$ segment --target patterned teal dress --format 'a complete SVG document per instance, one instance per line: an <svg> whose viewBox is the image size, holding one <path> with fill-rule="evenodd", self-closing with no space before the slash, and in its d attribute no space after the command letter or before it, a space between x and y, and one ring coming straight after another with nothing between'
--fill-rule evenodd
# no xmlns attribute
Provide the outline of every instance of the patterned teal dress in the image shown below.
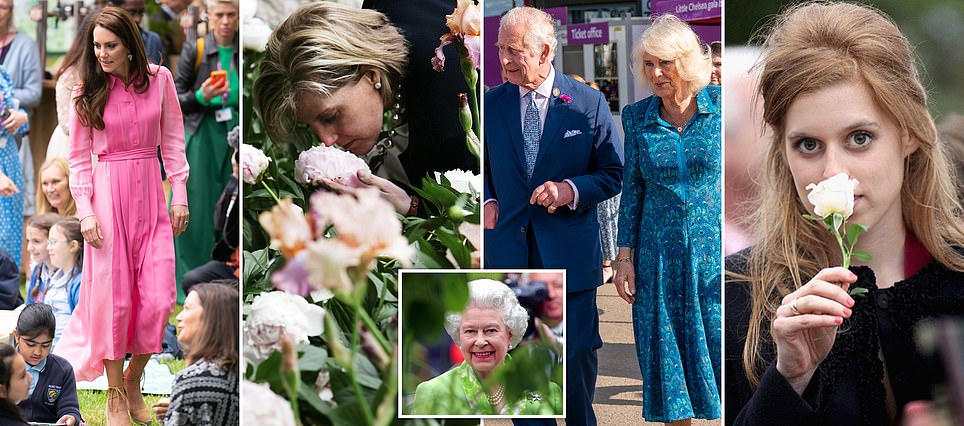
<svg viewBox="0 0 964 426"><path fill-rule="evenodd" d="M0 196L0 249L6 251L17 265L21 265L21 250L24 237L23 222L23 211L24 201L23 196L25 192L23 176L17 143L14 137L4 129L0 127L0 171L12 180L20 191L9 197ZM2 95L0 108L13 108L13 85L9 75L5 68L0 65L0 91ZM22 135L30 124L24 124L15 134Z"/></svg>
<svg viewBox="0 0 964 426"><path fill-rule="evenodd" d="M636 294L632 310L637 353L643 379L643 417L650 422L666 422L688 418L716 419L720 417L721 285L721 116L719 87L710 86L697 93L697 112L680 134L658 114L662 99L653 96L623 108L622 118L625 135L625 160L623 186L618 223L618 246L634 248Z"/></svg>

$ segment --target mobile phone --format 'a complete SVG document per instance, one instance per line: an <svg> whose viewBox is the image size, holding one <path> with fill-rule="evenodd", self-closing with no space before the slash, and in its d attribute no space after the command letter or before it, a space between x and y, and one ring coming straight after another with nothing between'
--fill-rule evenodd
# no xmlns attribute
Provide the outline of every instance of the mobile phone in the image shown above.
<svg viewBox="0 0 964 426"><path fill-rule="evenodd" d="M212 80L212 84L216 87L221 87L226 84L227 80L227 71L223 70L216 70L212 71L210 75Z"/></svg>

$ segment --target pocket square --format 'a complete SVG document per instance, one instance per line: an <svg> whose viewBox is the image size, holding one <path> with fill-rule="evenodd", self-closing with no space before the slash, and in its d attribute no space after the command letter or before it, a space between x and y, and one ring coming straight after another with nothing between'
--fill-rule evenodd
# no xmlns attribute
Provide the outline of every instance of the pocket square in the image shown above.
<svg viewBox="0 0 964 426"><path fill-rule="evenodd" d="M582 134L581 130L575 129L573 130L567 130L565 134L564 133L564 138L567 138L575 136L580 135Z"/></svg>

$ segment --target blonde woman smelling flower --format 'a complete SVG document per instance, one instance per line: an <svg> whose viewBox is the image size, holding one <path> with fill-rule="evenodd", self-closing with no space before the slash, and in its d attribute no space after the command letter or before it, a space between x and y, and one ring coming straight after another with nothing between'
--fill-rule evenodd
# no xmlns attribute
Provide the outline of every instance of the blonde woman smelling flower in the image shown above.
<svg viewBox="0 0 964 426"><path fill-rule="evenodd" d="M941 148L908 40L887 16L866 6L840 3L814 3L795 6L780 15L764 46L760 86L766 123L774 132L754 223L761 234L757 245L727 258L726 311L727 424L811 425L816 424L874 425L899 423L906 406L914 400L930 399L934 382L923 373L927 364L914 348L914 326L925 318L964 314L964 235L951 170ZM805 219L804 214L819 215L808 188L841 173L857 181L849 222L868 226L854 248L872 254L870 261L854 259L855 267L843 269L840 245L822 223ZM850 204L814 197L816 204L848 211ZM847 293L854 288L867 289L861 297Z"/></svg>

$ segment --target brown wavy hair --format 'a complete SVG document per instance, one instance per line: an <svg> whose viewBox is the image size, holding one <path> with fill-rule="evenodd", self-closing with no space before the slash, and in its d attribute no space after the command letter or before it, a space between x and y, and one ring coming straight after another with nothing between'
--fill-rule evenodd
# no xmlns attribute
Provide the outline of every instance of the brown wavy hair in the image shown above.
<svg viewBox="0 0 964 426"><path fill-rule="evenodd" d="M239 295L238 290L226 284L212 283L205 283L192 286L189 291L197 294L203 309L200 328L194 340L185 352L185 359L188 366L196 361L203 359L218 363L222 368L233 369L237 367L239 358L238 352L239 314Z"/></svg>
<svg viewBox="0 0 964 426"><path fill-rule="evenodd" d="M105 28L115 34L129 51L131 57L127 84L132 84L136 93L145 93L149 87L149 75L153 75L149 68L149 62L145 52L144 44L137 26L127 12L118 7L108 6L97 12L82 35L84 40L81 46L83 51L79 60L78 76L82 86L74 99L76 110L81 123L85 126L100 130L104 129L103 115L110 88L108 75L104 72L95 55L93 43L93 30L97 27Z"/></svg>
<svg viewBox="0 0 964 426"><path fill-rule="evenodd" d="M728 273L728 279L750 281L752 298L751 316L743 354L743 368L751 384L757 386L762 369L761 348L770 338L768 328L783 297L799 288L823 268L840 264L839 252L823 227L801 216L808 211L797 195L785 151L785 119L789 108L799 96L845 82L863 82L870 88L878 105L892 117L908 142L916 142L919 148L905 158L903 183L900 197L904 224L924 245L934 259L951 270L964 271L964 256L957 250L964 242L964 229L961 224L961 206L956 194L954 173L946 157L933 120L927 108L927 94L921 83L910 44L891 19L879 11L865 5L820 2L797 5L783 12L772 26L764 41L759 90L763 98L764 120L774 131L756 205L763 206L750 218L761 227L760 239L748 257L749 276Z"/></svg>

